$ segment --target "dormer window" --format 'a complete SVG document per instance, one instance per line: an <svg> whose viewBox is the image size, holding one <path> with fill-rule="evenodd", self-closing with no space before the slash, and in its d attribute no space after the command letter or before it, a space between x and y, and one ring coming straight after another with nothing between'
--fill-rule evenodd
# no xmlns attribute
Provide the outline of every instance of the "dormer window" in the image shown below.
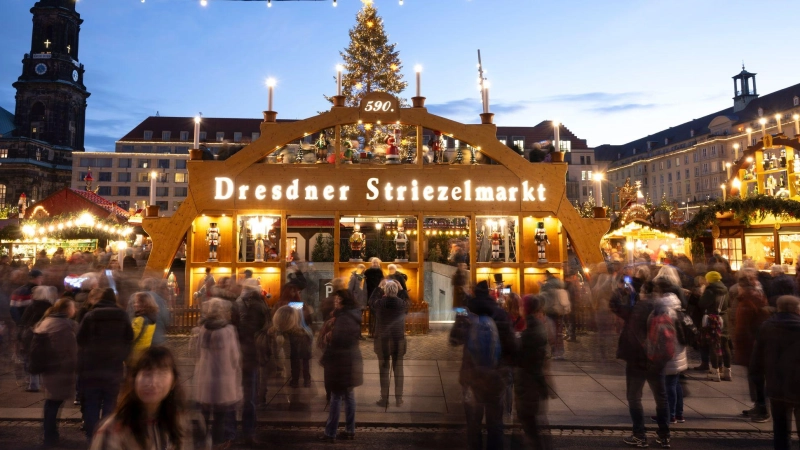
<svg viewBox="0 0 800 450"><path fill-rule="evenodd" d="M800 97L796 96L794 96L793 101L793 106L800 106Z"/></svg>
<svg viewBox="0 0 800 450"><path fill-rule="evenodd" d="M181 131L180 134L180 140L183 141L188 141L189 137L189 132L187 131Z"/></svg>
<svg viewBox="0 0 800 450"><path fill-rule="evenodd" d="M149 141L152 140L153 132L151 131L144 131L144 133L143 137L145 141Z"/></svg>
<svg viewBox="0 0 800 450"><path fill-rule="evenodd" d="M764 108L759 107L757 111L758 116L761 117L762 117L764 112L763 109Z"/></svg>
<svg viewBox="0 0 800 450"><path fill-rule="evenodd" d="M690 130L690 137L694 137L695 135L695 130L691 129L693 130Z"/></svg>
<svg viewBox="0 0 800 450"><path fill-rule="evenodd" d="M219 142L223 142L225 138L225 133L223 132L217 132L216 135L216 141Z"/></svg>
<svg viewBox="0 0 800 450"><path fill-rule="evenodd" d="M162 131L162 141L169 141L171 137L171 132L169 131Z"/></svg>
<svg viewBox="0 0 800 450"><path fill-rule="evenodd" d="M669 144L669 138L665 138L664 140L664 144L665 146Z"/></svg>

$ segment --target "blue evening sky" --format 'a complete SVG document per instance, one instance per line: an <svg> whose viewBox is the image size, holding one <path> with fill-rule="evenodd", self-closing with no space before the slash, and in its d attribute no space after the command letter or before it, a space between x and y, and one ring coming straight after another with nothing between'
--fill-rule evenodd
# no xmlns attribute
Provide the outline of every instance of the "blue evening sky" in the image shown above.
<svg viewBox="0 0 800 450"><path fill-rule="evenodd" d="M532 126L543 120L558 119L593 147L605 143L620 144L732 105L732 76L740 71L743 59L749 71L758 73L757 86L762 95L800 82L792 21L800 15L800 3L795 0L556 0L406 0L403 7L395 0L374 0L392 42L396 42L409 86L406 97L414 96L414 64L423 64L423 93L432 112L463 122L477 122L480 111L475 52L480 48L491 85L492 110L498 125ZM195 0L80 0L77 7L83 19L80 60L86 67L85 83L92 94L88 101L86 149L113 150L113 143L149 115L190 116L200 112L209 117L260 117L268 102L264 81L269 75L277 78L275 106L280 118L305 118L329 107L322 94L335 94L334 69L361 4L359 0L339 0L337 9L331 2L276 2L268 9L265 2L209 0L207 8ZM0 0L0 106L13 112L15 92L11 85L21 73L21 58L30 48L31 17L29 10L35 0Z"/></svg>

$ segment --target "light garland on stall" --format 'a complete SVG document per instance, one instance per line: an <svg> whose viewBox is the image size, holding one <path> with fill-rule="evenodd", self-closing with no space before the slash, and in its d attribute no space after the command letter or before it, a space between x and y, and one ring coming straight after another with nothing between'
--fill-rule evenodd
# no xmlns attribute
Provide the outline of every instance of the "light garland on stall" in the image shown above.
<svg viewBox="0 0 800 450"><path fill-rule="evenodd" d="M49 222L43 222L32 220L21 223L21 230L24 236L32 238L35 237L48 237L54 234L70 231L90 231L107 234L111 236L120 237L129 237L133 232L133 228L127 225L121 225L115 222L98 218L88 212L84 212L77 215L63 215L52 218Z"/></svg>

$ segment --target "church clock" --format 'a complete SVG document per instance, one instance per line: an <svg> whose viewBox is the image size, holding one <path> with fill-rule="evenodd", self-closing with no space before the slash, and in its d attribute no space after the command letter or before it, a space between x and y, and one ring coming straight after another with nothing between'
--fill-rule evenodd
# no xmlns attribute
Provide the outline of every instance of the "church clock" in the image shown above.
<svg viewBox="0 0 800 450"><path fill-rule="evenodd" d="M47 71L47 66L43 63L39 63L35 66L35 70L36 74L40 75L40 76L45 74Z"/></svg>

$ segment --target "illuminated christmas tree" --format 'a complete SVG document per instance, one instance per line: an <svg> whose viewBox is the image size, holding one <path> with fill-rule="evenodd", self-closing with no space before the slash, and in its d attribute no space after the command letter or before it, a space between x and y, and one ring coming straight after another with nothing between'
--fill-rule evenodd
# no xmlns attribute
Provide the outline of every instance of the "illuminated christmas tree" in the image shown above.
<svg viewBox="0 0 800 450"><path fill-rule="evenodd" d="M401 72L402 64L395 44L389 42L385 32L383 19L379 16L371 0L362 0L365 6L357 13L356 24L349 32L350 44L344 51L340 52L345 70L342 81L342 95L346 98L345 105L349 107L357 107L363 97L372 92L385 92L399 98L401 106L407 106L407 101L399 96L406 88L408 83L404 81ZM356 125L342 127L343 136L350 138L362 137L367 145L383 144L387 134L391 132L387 127L374 126L370 129ZM401 127L402 137L406 138L414 133L414 127ZM331 97L325 97L331 102Z"/></svg>

